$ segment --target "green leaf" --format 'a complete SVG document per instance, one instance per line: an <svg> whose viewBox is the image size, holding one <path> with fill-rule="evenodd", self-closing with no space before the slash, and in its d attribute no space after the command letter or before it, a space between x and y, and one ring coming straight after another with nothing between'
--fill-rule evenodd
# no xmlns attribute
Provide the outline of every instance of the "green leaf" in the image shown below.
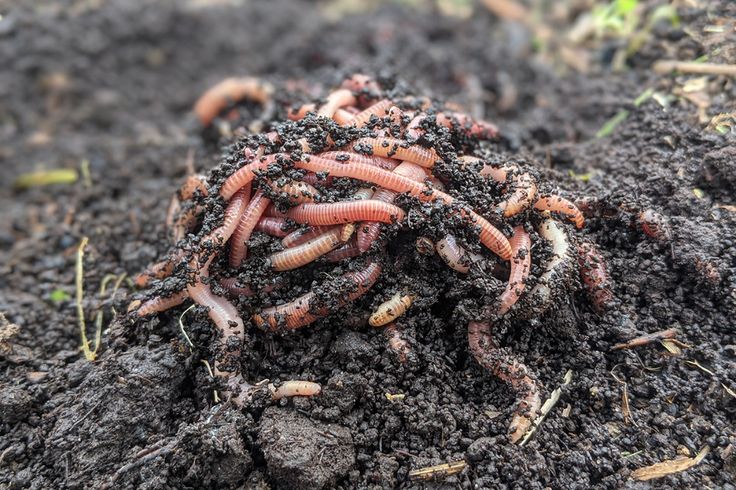
<svg viewBox="0 0 736 490"><path fill-rule="evenodd" d="M615 115L606 122L596 134L596 138L602 138L608 136L613 133L617 126L627 118L629 114L629 110L621 110Z"/></svg>
<svg viewBox="0 0 736 490"><path fill-rule="evenodd" d="M67 292L62 289L58 288L50 293L49 297L52 302L56 304L67 301L72 297Z"/></svg>

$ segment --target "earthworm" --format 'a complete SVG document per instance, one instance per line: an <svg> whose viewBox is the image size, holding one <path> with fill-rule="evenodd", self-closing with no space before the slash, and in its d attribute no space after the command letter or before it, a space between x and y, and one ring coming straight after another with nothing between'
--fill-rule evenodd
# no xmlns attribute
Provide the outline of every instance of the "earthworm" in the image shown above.
<svg viewBox="0 0 736 490"><path fill-rule="evenodd" d="M319 395L321 391L321 386L315 382L293 380L283 382L277 389L272 383L268 386L273 400L279 400L286 397L303 396L309 397Z"/></svg>
<svg viewBox="0 0 736 490"><path fill-rule="evenodd" d="M269 186L273 192L280 194L282 193L287 195L291 204L298 204L308 202L313 202L322 195L321 193L311 185L305 182L286 180L282 184L277 181L270 181Z"/></svg>
<svg viewBox="0 0 736 490"><path fill-rule="evenodd" d="M595 310L599 313L605 311L613 299L613 295L610 289L610 278L608 274L604 260L599 250L591 242L583 242L577 246L579 270L585 287L586 292L591 300Z"/></svg>
<svg viewBox="0 0 736 490"><path fill-rule="evenodd" d="M534 208L538 210L558 212L565 215L575 224L577 228L582 228L584 225L584 217L578 208L570 201L560 196L554 195L541 197L534 203Z"/></svg>
<svg viewBox="0 0 736 490"><path fill-rule="evenodd" d="M415 298L415 295L401 295L400 293L396 293L395 295L385 302L381 304L369 318L369 324L374 327L379 327L394 321L397 318L403 315L412 304Z"/></svg>
<svg viewBox="0 0 736 490"><path fill-rule="evenodd" d="M258 190L253 197L240 217L239 221L230 241L230 246L229 263L231 267L236 268L240 266L247 254L247 243L252 233L265 210L271 201L264 195L263 191Z"/></svg>
<svg viewBox="0 0 736 490"><path fill-rule="evenodd" d="M325 117L332 118L337 110L342 107L355 105L357 101L351 90L345 89L338 89L327 96L326 101L317 111L317 115Z"/></svg>
<svg viewBox="0 0 736 490"><path fill-rule="evenodd" d="M238 286L237 283L238 282L237 278L224 278L220 280L220 286L227 291L230 295L237 296L243 296L250 297L255 295L256 293L249 285L242 286ZM268 294L283 284L282 277L275 277L272 283L264 286L260 290L260 292Z"/></svg>
<svg viewBox="0 0 736 490"><path fill-rule="evenodd" d="M247 99L265 106L270 102L274 90L271 85L256 78L248 77L241 78L228 78L220 82L209 89L199 98L194 107L194 111L203 126L209 126L214 118L231 103Z"/></svg>
<svg viewBox="0 0 736 490"><path fill-rule="evenodd" d="M364 127L371 119L374 116L381 118L387 115L389 109L393 104L389 99L383 99L367 108L354 116L351 120L346 123L346 125L352 125L358 128Z"/></svg>
<svg viewBox="0 0 736 490"><path fill-rule="evenodd" d="M519 225L514 228L514 233L510 240L513 256L510 262L510 271L508 283L505 290L501 295L499 299L498 316L504 316L516 302L524 290L526 281L530 270L531 262L531 242L529 234L525 231L523 226Z"/></svg>
<svg viewBox="0 0 736 490"><path fill-rule="evenodd" d="M642 230L647 236L656 240L663 241L671 240L671 232L668 223L664 216L648 208L637 216Z"/></svg>
<svg viewBox="0 0 736 490"><path fill-rule="evenodd" d="M428 237L424 236L421 236L416 239L415 244L415 248L419 254L429 256L435 254L435 248L436 244Z"/></svg>
<svg viewBox="0 0 736 490"><path fill-rule="evenodd" d="M399 362L403 364L407 362L411 349L408 342L404 339L402 334L403 330L395 323L391 323L383 328L383 334L387 337L389 348L397 354Z"/></svg>
<svg viewBox="0 0 736 490"><path fill-rule="evenodd" d="M449 267L461 273L466 274L470 271L470 261L468 257L467 252L463 247L458 244L454 235L449 234L436 242L435 246L438 254Z"/></svg>
<svg viewBox="0 0 736 490"><path fill-rule="evenodd" d="M562 268L569 257L569 250L570 246L566 235L561 225L555 220L548 217L539 225L538 230L539 234L552 244L552 255L543 268L544 271L540 277L538 282L531 292L531 296L538 296L540 300L540 304L544 307L548 306L551 293L551 284L554 277L562 273Z"/></svg>
<svg viewBox="0 0 736 490"><path fill-rule="evenodd" d="M409 123L406 128L406 132L405 133L408 140L414 141L418 139L423 135L425 131L421 127L422 123L426 120L428 116L424 113L420 113L413 118Z"/></svg>
<svg viewBox="0 0 736 490"><path fill-rule="evenodd" d="M501 184L507 183L509 174L513 174L514 190L509 197L499 203L496 207L502 211L504 217L512 217L528 208L536 196L537 190L535 181L531 175L527 172L521 172L517 165L508 165L500 167L484 164L480 170L480 175L490 177L495 181ZM459 159L464 163L474 163L483 161L480 158L471 156L463 156Z"/></svg>
<svg viewBox="0 0 736 490"><path fill-rule="evenodd" d="M194 302L200 305L208 308L208 315L218 328L222 334L225 344L229 344L230 337L237 337L239 345L242 343L244 332L244 326L243 321L234 305L225 298L214 294L209 285L205 282L209 277L209 265L214 257L210 257L198 272L194 285L187 285L187 291ZM236 350L230 351L227 354L233 354L236 359L239 354L240 346ZM218 375L224 374L217 366L215 370Z"/></svg>
<svg viewBox="0 0 736 490"><path fill-rule="evenodd" d="M284 158L289 159L288 155L279 153L265 156L258 160L251 163L247 164L236 171L227 178L220 190L220 194L225 200L229 200L237 191L255 179L255 172L267 170L268 166L277 161L277 158Z"/></svg>
<svg viewBox="0 0 736 490"><path fill-rule="evenodd" d="M355 74L341 83L341 87L349 90L354 93L358 94L361 103L365 103L368 101L376 98L375 94L380 93L381 89L379 84L369 76L361 74Z"/></svg>
<svg viewBox="0 0 736 490"><path fill-rule="evenodd" d="M294 121L300 120L304 118L309 112L316 112L316 104L312 103L304 104L297 108L290 110L287 115L288 119Z"/></svg>
<svg viewBox="0 0 736 490"><path fill-rule="evenodd" d="M284 229L289 226L286 220L282 218L266 217L262 217L256 224L255 230L278 238L284 238L290 233Z"/></svg>
<svg viewBox="0 0 736 490"><path fill-rule="evenodd" d="M308 172L302 177L302 181L309 184L313 186L317 185L330 186L332 185L333 179L331 176L324 177L320 176L313 172Z"/></svg>
<svg viewBox="0 0 736 490"><path fill-rule="evenodd" d="M409 161L417 164L423 167L430 168L434 167L436 161L440 159L435 150L431 148L426 148L422 146L410 144L403 140L387 137L379 137L375 138L362 138L355 141L352 146L356 151L360 151L359 148L369 148L371 154L386 157Z"/></svg>
<svg viewBox="0 0 736 490"><path fill-rule="evenodd" d="M346 126L350 124L354 117L354 114L345 109L340 108L335 111L333 118L335 122L342 126Z"/></svg>
<svg viewBox="0 0 736 490"><path fill-rule="evenodd" d="M309 292L287 303L273 307L267 308L252 317L254 324L261 329L273 331L278 329L280 322L290 331L307 325L330 313L327 308L321 308L312 313L310 309L310 304L316 296L313 292ZM341 307L355 300L371 288L380 275L381 267L377 262L370 262L364 269L357 272L348 272L341 277L350 281L355 285L355 289L347 294L335 299L336 307Z"/></svg>
<svg viewBox="0 0 736 490"><path fill-rule="evenodd" d="M246 187L237 192L230 201L225 211L222 225L213 230L200 241L200 246L204 248L209 244L214 244L216 246L221 246L228 241L238 226L241 215L244 213L248 204L248 196L250 189Z"/></svg>
<svg viewBox="0 0 736 490"><path fill-rule="evenodd" d="M136 287L141 288L147 287L153 279L162 279L169 276L173 273L176 264L184 254L182 251L176 251L171 257L150 265L142 272L137 275L134 280Z"/></svg>
<svg viewBox="0 0 736 490"><path fill-rule="evenodd" d="M181 200L188 200L194 197L197 191L204 197L208 196L208 191L206 181L206 177L200 174L197 174L188 176L185 182L179 190L178 195Z"/></svg>
<svg viewBox="0 0 736 490"><path fill-rule="evenodd" d="M496 346L491 334L491 324L484 322L477 322L471 321L468 325L468 339L470 350L477 362L497 377L508 384L522 396L520 407L515 411L509 428L511 441L517 443L531 426L535 417L541 406L540 388L535 380L528 374L526 366L513 356L504 352Z"/></svg>
<svg viewBox="0 0 736 490"><path fill-rule="evenodd" d="M314 225L330 225L369 220L390 223L403 220L405 215L402 209L394 205L375 200L367 200L319 204L301 204L287 211L285 215L298 223Z"/></svg>
<svg viewBox="0 0 736 490"><path fill-rule="evenodd" d="M348 165L314 156L310 156L294 163L296 167L316 172L327 172L336 177L348 177L372 183L378 186L400 193L406 192L423 201L440 200L447 204L451 204L455 201L451 196L441 191L431 189L423 183L419 183L401 175L368 165L357 163ZM511 247L505 236L485 219L470 209L464 208L459 211L461 215L469 217L480 230L480 240L485 246L505 260L509 260L511 256Z"/></svg>
<svg viewBox="0 0 736 490"><path fill-rule="evenodd" d="M206 184L206 178L202 175L189 175L184 183L172 198L167 214L166 221L166 226L171 232L172 241L176 243L181 240L185 236L187 232L192 230L196 224L198 215L202 212L203 208L200 206L193 206L181 213L181 203L192 199L198 191L202 197L208 196L208 190Z"/></svg>
<svg viewBox="0 0 736 490"><path fill-rule="evenodd" d="M296 269L313 261L331 251L343 242L341 240L342 230L337 227L305 243L270 255L268 259L272 268L277 271L283 271Z"/></svg>
<svg viewBox="0 0 736 490"><path fill-rule="evenodd" d="M328 253L323 257L329 262L339 262L346 259L358 256L362 253L355 240L353 238L340 247Z"/></svg>
<svg viewBox="0 0 736 490"><path fill-rule="evenodd" d="M378 156L368 155L347 151L328 151L320 154L320 157L326 159L333 160L344 163L363 163L389 170L393 170L401 163L391 158L387 158Z"/></svg>
<svg viewBox="0 0 736 490"><path fill-rule="evenodd" d="M437 123L452 130L456 121L459 128L469 136L473 136L483 139L489 139L497 136L498 130L496 126L485 121L480 120L476 120L465 114L457 112L449 113L437 113Z"/></svg>
<svg viewBox="0 0 736 490"><path fill-rule="evenodd" d="M180 291L166 297L158 296L148 300L142 304L135 310L135 314L140 317L147 316L156 313L162 312L181 304L190 296L186 291Z"/></svg>
<svg viewBox="0 0 736 490"><path fill-rule="evenodd" d="M303 229L298 229L290 233L282 239L281 243L283 247L288 248L294 247L305 243L314 238L323 234L336 227L316 226Z"/></svg>

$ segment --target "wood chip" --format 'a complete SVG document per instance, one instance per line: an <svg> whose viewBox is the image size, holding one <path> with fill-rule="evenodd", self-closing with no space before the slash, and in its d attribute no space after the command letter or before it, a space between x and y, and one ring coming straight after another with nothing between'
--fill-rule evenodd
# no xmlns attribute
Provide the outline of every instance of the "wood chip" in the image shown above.
<svg viewBox="0 0 736 490"><path fill-rule="evenodd" d="M439 477L444 477L459 473L465 468L466 464L464 460L414 470L409 472L409 478L413 480L421 479L422 480L430 480Z"/></svg>
<svg viewBox="0 0 736 490"><path fill-rule="evenodd" d="M710 450L709 446L705 446L695 458L680 456L673 459L654 464L646 467L640 468L634 471L631 476L635 479L641 481L645 481L660 478L672 474L684 471L698 464L703 460Z"/></svg>

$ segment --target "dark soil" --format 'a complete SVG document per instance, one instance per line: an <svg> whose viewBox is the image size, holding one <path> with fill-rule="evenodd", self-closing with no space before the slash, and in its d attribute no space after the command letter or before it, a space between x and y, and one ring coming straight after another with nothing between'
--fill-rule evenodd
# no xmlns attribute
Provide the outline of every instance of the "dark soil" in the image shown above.
<svg viewBox="0 0 736 490"><path fill-rule="evenodd" d="M621 74L607 71L606 45L595 49L596 70L584 74L564 73L534 54L534 37L523 27L499 20L479 6L468 20L392 4L330 22L314 4L295 0L270 2L151 2L66 2L0 8L0 158L5 179L0 191L0 314L0 334L17 324L19 331L0 352L0 488L229 488L420 487L407 474L414 469L465 459L466 469L429 485L450 487L589 488L646 487L630 477L636 468L711 449L699 466L654 481L657 487L735 488L736 468L734 421L736 410L736 250L736 156L734 135L705 128L711 116L736 111L734 79L710 77L703 92L708 98L704 121L690 100L674 97L665 109L654 96L638 106L632 102L649 87L659 94L675 94L690 77L655 75L648 66L661 56L689 60L717 51L714 62L736 62L726 40L718 51L703 36L705 26L736 15L732 3L680 10L681 27L659 26ZM163 222L169 200L187 173L187 154L193 150L196 170L207 172L219 162L222 149L200 132L190 112L193 101L210 85L229 75L257 75L281 85L302 79L320 95L354 71L393 76L422 93L461 104L502 129L494 150L534 168L540 179L566 195L591 196L590 219L579 235L596 243L609 263L616 303L600 316L575 284L550 312L534 319L512 319L499 325L499 342L524 360L543 385L546 399L571 370L573 378L533 439L524 448L509 443L506 434L516 395L477 365L468 352L462 300L463 280L448 272L438 280L427 258L409 257L407 270L429 299L412 310L404 325L413 353L407 365L399 363L379 331L366 326L358 311L333 316L297 333L277 337L249 330L251 350L243 358L249 380L311 379L324 386L320 397L272 402L258 397L246 411L213 402L213 383L201 360L211 358L212 326L204 312L194 309L184 318L194 351L181 336L178 320L184 308L136 324L110 311L124 312L136 292L125 287L104 301L96 294L106 274L137 273L168 250ZM81 354L74 298L74 253L83 235L90 239L85 260L85 308L91 332L95 312L104 308L106 329L98 360L90 364ZM76 168L87 160L92 182L13 190L15 177L38 168ZM675 327L686 346L675 356L658 344L612 352L611 346L640 335ZM637 215L647 208L666 216L671 233L658 240L644 235ZM595 134L621 108L630 115L605 138ZM377 290L397 291L402 276L395 274ZM624 415L623 395L627 394L631 417ZM283 294L292 298L306 283Z"/></svg>

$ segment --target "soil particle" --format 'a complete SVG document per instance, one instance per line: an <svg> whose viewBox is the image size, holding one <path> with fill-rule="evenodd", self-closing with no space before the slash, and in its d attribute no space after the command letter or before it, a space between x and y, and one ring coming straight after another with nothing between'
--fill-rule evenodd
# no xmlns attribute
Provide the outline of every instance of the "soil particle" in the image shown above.
<svg viewBox="0 0 736 490"><path fill-rule="evenodd" d="M355 449L350 431L343 426L313 421L293 410L270 407L264 411L260 424L258 435L258 442L262 449L270 479L280 487L301 489L312 488L320 489L333 486L340 479L346 476L355 463Z"/></svg>

